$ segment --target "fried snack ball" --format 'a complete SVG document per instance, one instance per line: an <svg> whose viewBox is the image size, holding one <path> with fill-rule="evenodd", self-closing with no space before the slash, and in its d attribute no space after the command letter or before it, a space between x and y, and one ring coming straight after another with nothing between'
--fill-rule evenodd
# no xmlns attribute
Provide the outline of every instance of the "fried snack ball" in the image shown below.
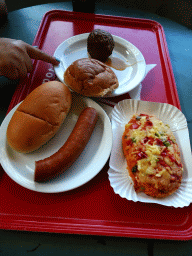
<svg viewBox="0 0 192 256"><path fill-rule="evenodd" d="M115 45L112 35L108 32L100 29L94 29L89 35L87 41L87 48L88 52L91 57L100 61L105 62L112 53L113 50Z"/></svg>

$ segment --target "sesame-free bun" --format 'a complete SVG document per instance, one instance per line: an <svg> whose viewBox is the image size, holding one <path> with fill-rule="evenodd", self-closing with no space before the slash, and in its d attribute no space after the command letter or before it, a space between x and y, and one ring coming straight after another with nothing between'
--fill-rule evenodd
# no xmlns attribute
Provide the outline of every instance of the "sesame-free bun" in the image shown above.
<svg viewBox="0 0 192 256"><path fill-rule="evenodd" d="M115 74L112 69L105 64L95 59L89 58L83 58L75 61L67 68L64 74L64 81L69 88L78 93L85 96L94 97L101 97L112 94L110 93L119 86L118 80Z"/></svg>
<svg viewBox="0 0 192 256"><path fill-rule="evenodd" d="M8 125L7 132L7 139L8 143L14 150L25 153L31 152L37 149L44 144L54 136L60 127L69 111L71 106L72 97L69 88L64 84L60 82L56 81L52 81L43 84L39 86L30 93L18 107L14 113Z"/></svg>

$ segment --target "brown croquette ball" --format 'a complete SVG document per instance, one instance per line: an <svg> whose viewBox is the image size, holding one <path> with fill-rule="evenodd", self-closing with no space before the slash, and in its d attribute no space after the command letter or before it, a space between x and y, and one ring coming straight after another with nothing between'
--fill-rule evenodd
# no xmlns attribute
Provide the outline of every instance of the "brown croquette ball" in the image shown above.
<svg viewBox="0 0 192 256"><path fill-rule="evenodd" d="M90 56L91 57L100 61L105 62L110 55L111 55L115 45L112 35L108 32L100 29L94 29L89 35L87 41L87 49Z"/></svg>

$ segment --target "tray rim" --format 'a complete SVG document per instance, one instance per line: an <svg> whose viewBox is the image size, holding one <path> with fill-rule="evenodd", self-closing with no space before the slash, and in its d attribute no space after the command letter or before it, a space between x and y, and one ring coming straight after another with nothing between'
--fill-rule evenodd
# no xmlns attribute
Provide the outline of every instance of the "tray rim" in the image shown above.
<svg viewBox="0 0 192 256"><path fill-rule="evenodd" d="M192 226L188 227L184 230L180 230L175 233L175 230L162 229L155 229L151 226L150 228L143 227L119 226L118 222L97 220L96 222L89 219L88 220L78 219L76 220L63 218L58 224L58 219L53 217L50 223L50 217L44 218L43 222L41 217L33 216L21 216L9 214L4 214L0 213L0 228L3 229L20 230L31 231L61 233L83 234L127 237L160 239L183 240L190 240L192 237ZM41 38L45 31L44 29L47 23L55 16L68 16L76 19L80 18L86 20L91 17L95 22L99 21L111 23L112 19L115 23L128 23L140 25L141 23L146 25L145 29L150 29L154 30L161 43L160 46L163 50L162 54L164 63L163 64L166 71L169 70L166 74L166 79L171 82L172 86L169 90L173 94L171 104L181 109L175 83L170 59L164 32L162 25L156 21L148 19L134 18L106 15L92 14L78 13L74 13L70 11L58 10L52 10L44 14L38 30L35 37L33 44L41 48ZM8 112L27 95L30 89L30 86L20 83L15 92L9 105ZM28 78L32 77L33 73Z"/></svg>
<svg viewBox="0 0 192 256"><path fill-rule="evenodd" d="M149 228L144 227L140 228L128 226L124 226L124 223L119 224L118 222L112 221L93 220L87 219L81 219L77 221L77 219L61 218L59 221L57 217L51 217L51 223L49 217L39 217L35 216L31 221L31 216L27 215L23 216L17 216L13 218L14 215L10 214L0 214L0 229L40 232L62 233L69 234L78 234L93 235L106 236L121 237L144 238L150 239L173 240L177 240L184 241L191 240L192 232L192 226L185 230L179 231L175 233L175 230L164 229L163 231L164 235L166 234L167 236L162 236L162 230Z"/></svg>
<svg viewBox="0 0 192 256"><path fill-rule="evenodd" d="M172 102L168 102L177 107L181 110L180 102L179 99L176 87L175 80L173 72L170 58L167 44L163 27L159 22L150 19L138 18L119 16L106 15L87 13L76 12L60 10L53 10L46 12L43 16L32 45L37 46L41 49L41 45L44 43L40 40L44 33L45 35L45 29L46 25L51 19L65 16L68 17L72 17L76 20L80 19L83 20L91 19L95 21L100 21L104 22L111 23L112 20L119 24L123 25L127 23L135 24L136 22L139 26L142 22L146 27L145 28L155 31L158 38L161 43L159 46L165 50L163 51L161 50L163 65L166 71L169 70L170 73L166 72L166 79L172 86L168 88L169 93L172 97ZM28 94L30 90L30 86L21 81L20 86L17 87L15 93L14 93L8 109L8 112ZM33 63L35 66L38 60L34 60ZM29 80L33 75L33 71L29 76Z"/></svg>

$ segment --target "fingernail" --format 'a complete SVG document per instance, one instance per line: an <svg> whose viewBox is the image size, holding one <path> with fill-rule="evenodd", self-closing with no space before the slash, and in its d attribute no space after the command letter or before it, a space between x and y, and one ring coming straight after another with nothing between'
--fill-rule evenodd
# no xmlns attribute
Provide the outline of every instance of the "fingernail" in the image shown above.
<svg viewBox="0 0 192 256"><path fill-rule="evenodd" d="M62 62L57 58L55 58L57 62Z"/></svg>

